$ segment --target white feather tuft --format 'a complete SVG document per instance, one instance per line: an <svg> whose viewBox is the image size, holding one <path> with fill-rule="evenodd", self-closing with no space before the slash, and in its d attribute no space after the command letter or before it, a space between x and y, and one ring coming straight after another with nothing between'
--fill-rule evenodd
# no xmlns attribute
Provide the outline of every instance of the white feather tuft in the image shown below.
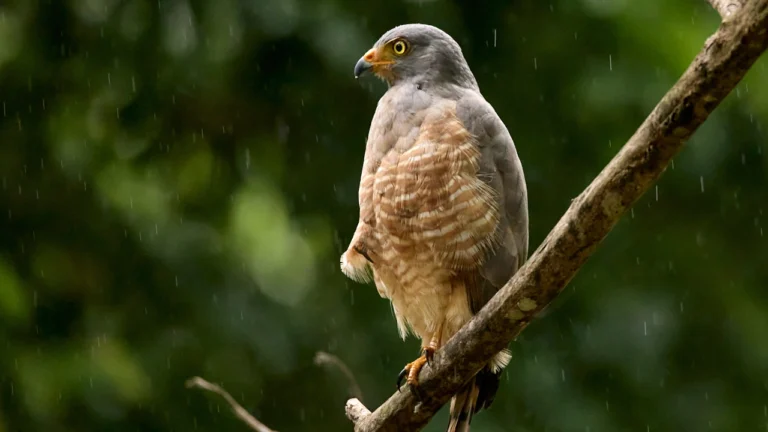
<svg viewBox="0 0 768 432"><path fill-rule="evenodd" d="M494 373L498 373L504 368L508 365L512 357L511 353L508 349L504 349L498 353L491 359L490 363L491 371Z"/></svg>
<svg viewBox="0 0 768 432"><path fill-rule="evenodd" d="M341 270L346 276L358 283L367 283L371 282L372 278L371 270L369 264L365 258L354 251L349 250L341 256Z"/></svg>

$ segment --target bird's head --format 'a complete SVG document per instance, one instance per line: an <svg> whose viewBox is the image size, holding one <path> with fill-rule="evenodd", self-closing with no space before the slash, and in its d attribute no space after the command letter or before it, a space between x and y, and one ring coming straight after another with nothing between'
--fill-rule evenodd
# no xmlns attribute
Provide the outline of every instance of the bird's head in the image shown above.
<svg viewBox="0 0 768 432"><path fill-rule="evenodd" d="M429 86L436 83L476 87L477 85L459 46L451 36L436 27L422 24L406 24L394 28L385 33L363 57L355 64L354 73L356 78L370 71L390 85L395 85L401 82L414 82L421 85Z"/></svg>

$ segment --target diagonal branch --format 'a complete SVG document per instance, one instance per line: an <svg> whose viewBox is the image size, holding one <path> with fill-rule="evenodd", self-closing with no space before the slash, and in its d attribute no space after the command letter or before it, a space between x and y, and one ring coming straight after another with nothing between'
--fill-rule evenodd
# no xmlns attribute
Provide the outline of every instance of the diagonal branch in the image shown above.
<svg viewBox="0 0 768 432"><path fill-rule="evenodd" d="M768 0L746 0L743 9L731 15L707 41L702 50L672 89L668 92L621 150L598 176L571 204L568 210L530 259L491 301L437 353L432 367L425 368L420 375L420 388L423 399L419 404L409 390L396 393L371 414L365 415L367 410L359 401L351 400L347 403L347 415L355 424L355 432L390 431L412 431L421 429L444 403L496 353L507 346L543 308L555 299L623 215L655 182L692 134L739 82L768 45Z"/></svg>

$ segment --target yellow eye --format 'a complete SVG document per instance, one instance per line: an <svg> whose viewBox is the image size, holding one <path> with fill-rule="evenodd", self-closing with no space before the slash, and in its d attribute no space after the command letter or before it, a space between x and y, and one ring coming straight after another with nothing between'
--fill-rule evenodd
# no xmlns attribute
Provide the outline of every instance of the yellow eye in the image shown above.
<svg viewBox="0 0 768 432"><path fill-rule="evenodd" d="M408 48L408 46L406 42L402 40L397 40L393 45L393 52L397 55L399 56L405 54Z"/></svg>

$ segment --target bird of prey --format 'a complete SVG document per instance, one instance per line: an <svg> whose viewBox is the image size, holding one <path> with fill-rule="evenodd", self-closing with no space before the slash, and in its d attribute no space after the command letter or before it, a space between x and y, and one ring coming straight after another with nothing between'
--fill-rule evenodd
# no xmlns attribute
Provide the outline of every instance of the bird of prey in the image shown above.
<svg viewBox="0 0 768 432"><path fill-rule="evenodd" d="M528 215L527 192L522 166L511 136L492 106L484 98L458 44L444 31L425 24L405 24L387 31L353 68L356 78L369 71L388 83L388 91L380 98L369 129L359 189L359 221L349 247L340 259L343 274L360 283L373 280L380 296L390 299L401 338L411 332L421 339L422 355L404 367L398 378L398 389L404 376L412 389L417 389L419 371L448 340L507 282L528 257ZM451 399L449 431L468 431L473 414L490 405L498 388L500 373L511 357L506 349L498 354Z"/></svg>

